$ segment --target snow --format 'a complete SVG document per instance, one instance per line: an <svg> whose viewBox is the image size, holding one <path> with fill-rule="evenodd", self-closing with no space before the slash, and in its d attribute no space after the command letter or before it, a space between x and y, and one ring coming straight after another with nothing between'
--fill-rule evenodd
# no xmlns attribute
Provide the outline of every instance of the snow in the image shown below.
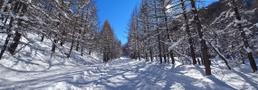
<svg viewBox="0 0 258 90"><path fill-rule="evenodd" d="M0 71L2 73L6 73L0 75L0 89L20 89L55 90L160 90L162 89L167 90L171 89L182 90L227 90L242 89L255 90L258 86L258 78L257 73L247 72L251 69L246 65L242 65L238 68L231 71L222 68L216 65L223 65L222 63L220 64L213 65L212 70L213 76L207 76L203 75L203 69L204 67L196 65L183 65L179 62L176 62L176 65L161 64L154 62L148 62L132 60L127 58L121 58L111 62L107 65L99 63L95 65L75 66L59 66L53 69L37 72L21 72L9 70L1 66Z"/></svg>
<svg viewBox="0 0 258 90"><path fill-rule="evenodd" d="M247 51L245 52L251 53L252 51L253 50L249 47L248 47L244 49Z"/></svg>
<svg viewBox="0 0 258 90"><path fill-rule="evenodd" d="M123 57L104 64L101 60L99 60L97 55L92 56L88 55L82 56L77 52L73 52L72 57L68 59L64 57L61 53L63 49L68 49L68 47L61 47L54 53L49 53L52 44L51 40L47 39L43 42L39 42L40 38L36 34L28 33L26 38L22 37L21 43L29 43L20 52L13 56L5 53L3 58L0 62L0 86L0 90L172 90L235 90L233 89L242 90L256 90L258 87L258 77L257 73L252 73L249 65L239 65L239 67L234 67L232 71L229 71L222 60L212 60L212 76L208 76L204 75L204 67L200 65L184 65L180 62L179 57L176 57L176 65L166 64L159 64L159 62L145 62L145 60L138 61ZM176 44L185 39L183 36L179 41L172 43L170 49L173 49ZM5 35L1 34L0 40L4 41ZM22 48L22 44L17 48Z"/></svg>
<svg viewBox="0 0 258 90"><path fill-rule="evenodd" d="M248 35L252 34L252 31L247 28L244 28L244 33L245 31L246 35Z"/></svg>

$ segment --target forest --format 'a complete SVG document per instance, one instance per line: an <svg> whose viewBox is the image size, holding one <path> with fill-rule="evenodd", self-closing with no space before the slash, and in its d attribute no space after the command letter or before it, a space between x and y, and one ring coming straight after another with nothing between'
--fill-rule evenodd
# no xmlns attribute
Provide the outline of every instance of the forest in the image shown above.
<svg viewBox="0 0 258 90"><path fill-rule="evenodd" d="M205 4L210 0L140 0L139 5L135 6L129 20L128 27L128 41L125 45L119 40L110 20L106 20L102 23L99 22L97 0L0 0L0 74L0 90L90 90L194 90L256 90L258 87L257 61L258 63L258 0L217 0L210 4Z"/></svg>

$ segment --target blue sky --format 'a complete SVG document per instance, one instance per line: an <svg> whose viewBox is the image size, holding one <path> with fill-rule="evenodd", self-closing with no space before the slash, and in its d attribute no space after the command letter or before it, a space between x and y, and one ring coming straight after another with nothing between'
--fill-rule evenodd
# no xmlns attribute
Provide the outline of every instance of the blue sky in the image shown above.
<svg viewBox="0 0 258 90"><path fill-rule="evenodd" d="M113 27L114 33L115 33L117 38L124 44L127 42L128 32L128 26L131 15L132 12L134 8L138 5L139 5L141 0L96 0L98 11L98 15L100 24L102 25L105 20L107 20L110 22L112 29ZM206 0L206 4L209 3L216 1L218 0Z"/></svg>
<svg viewBox="0 0 258 90"><path fill-rule="evenodd" d="M117 38L124 44L128 41L127 40L128 34L127 36L128 30L128 25L131 15L131 13L135 7L139 4L141 0L96 0L98 11L98 15L100 24L102 25L105 20L108 20L110 22L112 29L113 27L114 33L115 33Z"/></svg>

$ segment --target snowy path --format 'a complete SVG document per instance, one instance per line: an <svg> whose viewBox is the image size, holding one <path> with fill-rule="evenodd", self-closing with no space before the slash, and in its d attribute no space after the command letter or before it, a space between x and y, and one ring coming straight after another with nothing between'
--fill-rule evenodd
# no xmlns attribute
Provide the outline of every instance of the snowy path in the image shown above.
<svg viewBox="0 0 258 90"><path fill-rule="evenodd" d="M202 67L190 65L180 65L182 64L173 65L153 63L146 63L142 61L135 61L128 59L121 59L112 62L107 65L99 64L95 65L77 66L66 66L58 67L51 69L47 71L35 72L23 72L11 71L3 67L0 67L1 74L0 79L0 89L5 89L34 90L44 89L57 90L84 90L88 89L107 90L166 90L174 89L187 90L199 90L203 89L208 90L225 90L244 89L255 90L258 86L258 78L257 74L248 73L250 74L245 74L236 70L235 71L221 70L214 68L213 72L216 75L207 77L202 74ZM222 74L228 74L226 76Z"/></svg>

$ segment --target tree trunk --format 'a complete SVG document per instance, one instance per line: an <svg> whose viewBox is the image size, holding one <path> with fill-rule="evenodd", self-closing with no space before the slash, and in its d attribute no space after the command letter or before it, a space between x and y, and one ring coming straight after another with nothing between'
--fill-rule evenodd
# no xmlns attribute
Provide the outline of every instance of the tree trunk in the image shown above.
<svg viewBox="0 0 258 90"><path fill-rule="evenodd" d="M203 28L200 21L198 14L197 7L196 9L196 4L195 0L189 0L191 1L192 11L194 15L194 21L197 26L197 30L199 37L201 40L201 45L202 59L204 62L205 69L206 75L211 75L211 70L210 66L211 62L209 59L209 55L208 48L206 42L206 40L204 39L202 30Z"/></svg>
<svg viewBox="0 0 258 90"><path fill-rule="evenodd" d="M92 51L93 50L89 50L89 53L87 54L91 55Z"/></svg>
<svg viewBox="0 0 258 90"><path fill-rule="evenodd" d="M164 62L165 63L167 63L167 59L166 54L163 54Z"/></svg>
<svg viewBox="0 0 258 90"><path fill-rule="evenodd" d="M74 31L72 35L72 40L69 52L67 56L67 58L70 58L74 45L74 41L75 43L74 38L74 33L75 35Z"/></svg>
<svg viewBox="0 0 258 90"><path fill-rule="evenodd" d="M247 56L250 62L251 67L253 70L253 72L256 72L257 70L257 68L255 60L251 51L250 50L250 46L248 42L248 39L246 35L244 29L243 31L242 24L241 23L237 23L238 28L241 33L241 37L242 37L244 44L246 50L247 48ZM235 5L237 5L235 1L236 0L232 0L233 7L235 14L236 19L239 21L243 20L242 19L240 15L238 7Z"/></svg>
<svg viewBox="0 0 258 90"><path fill-rule="evenodd" d="M83 53L84 49L85 48L81 47L81 56L85 55L84 54L84 51Z"/></svg>
<svg viewBox="0 0 258 90"><path fill-rule="evenodd" d="M70 47L69 52L67 56L67 58L70 58L73 48L74 44L74 40L73 39Z"/></svg>
<svg viewBox="0 0 258 90"><path fill-rule="evenodd" d="M227 58L226 60L225 56L223 56L217 48L213 45L211 45L213 44L209 42L210 45L213 49L219 56L225 63L229 70L231 70L231 68L228 63Z"/></svg>
<svg viewBox="0 0 258 90"><path fill-rule="evenodd" d="M62 39L60 42L60 46L63 46L64 45L64 41Z"/></svg>
<svg viewBox="0 0 258 90"><path fill-rule="evenodd" d="M10 45L8 49L11 54L14 55L15 53L16 48L17 48L20 41L21 35L17 30L15 33L15 36L13 40L14 42L11 44Z"/></svg>
<svg viewBox="0 0 258 90"><path fill-rule="evenodd" d="M172 62L171 60L172 64L175 64L175 61L173 51L171 49L170 54L170 55Z"/></svg>
<svg viewBox="0 0 258 90"><path fill-rule="evenodd" d="M54 53L55 52L57 40L55 38L52 44L52 48L51 51Z"/></svg>
<svg viewBox="0 0 258 90"><path fill-rule="evenodd" d="M153 53L151 47L150 49L150 57L152 63L153 61Z"/></svg>
<svg viewBox="0 0 258 90"><path fill-rule="evenodd" d="M162 62L162 50L161 52L162 48L160 40L160 35L158 35L158 41L159 53L159 59L161 64Z"/></svg>
<svg viewBox="0 0 258 90"><path fill-rule="evenodd" d="M193 40L190 29L189 25L189 21L186 12L187 14L184 0L180 0L181 4L181 7L183 11L183 13L185 24L186 32L189 38L188 40L190 47L190 51L192 59L194 65L197 63L196 58L195 49L193 44Z"/></svg>
<svg viewBox="0 0 258 90"><path fill-rule="evenodd" d="M201 61L203 60L197 59L198 60L198 64L201 65Z"/></svg>
<svg viewBox="0 0 258 90"><path fill-rule="evenodd" d="M1 51L0 54L0 59L1 59L7 47L9 41L12 35L10 34L8 34L5 41L4 46L3 46Z"/></svg>
<svg viewBox="0 0 258 90"><path fill-rule="evenodd" d="M149 54L145 52L145 57L146 61L149 61L148 55Z"/></svg>
<svg viewBox="0 0 258 90"><path fill-rule="evenodd" d="M103 54L103 62L106 62L107 60L105 49L106 50L104 47Z"/></svg>
<svg viewBox="0 0 258 90"><path fill-rule="evenodd" d="M140 62L141 59L141 55L139 50L138 50L137 55Z"/></svg>
<svg viewBox="0 0 258 90"><path fill-rule="evenodd" d="M1 59L4 53L7 48L9 41L12 35L11 33L11 29L13 20L12 16L10 22L8 29L7 30L7 36L4 44L2 49L0 53L0 59ZM7 21L7 20L6 18L5 25Z"/></svg>
<svg viewBox="0 0 258 90"><path fill-rule="evenodd" d="M78 39L77 42L76 47L76 51L79 51L79 47L80 43Z"/></svg>
<svg viewBox="0 0 258 90"><path fill-rule="evenodd" d="M42 33L41 40L39 41L43 42L45 37L44 33L43 35Z"/></svg>

